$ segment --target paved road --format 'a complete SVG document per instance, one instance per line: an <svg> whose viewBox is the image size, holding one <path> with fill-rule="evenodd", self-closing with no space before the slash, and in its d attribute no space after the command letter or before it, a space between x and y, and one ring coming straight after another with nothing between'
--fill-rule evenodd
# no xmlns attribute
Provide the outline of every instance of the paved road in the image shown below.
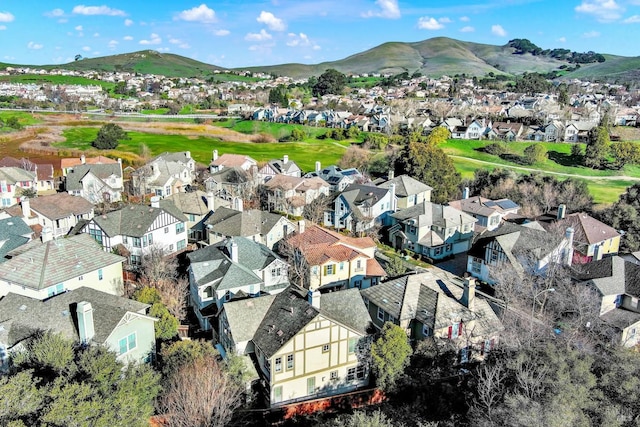
<svg viewBox="0 0 640 427"><path fill-rule="evenodd" d="M537 169L518 166L507 165L499 163L484 161L462 156L452 155L448 157L466 160L472 162L495 166L496 167L513 169L531 172L540 172L546 174L558 175L560 176L578 178L589 180L621 180L640 181L640 177L633 177L624 175L618 176L593 176L547 171Z"/></svg>

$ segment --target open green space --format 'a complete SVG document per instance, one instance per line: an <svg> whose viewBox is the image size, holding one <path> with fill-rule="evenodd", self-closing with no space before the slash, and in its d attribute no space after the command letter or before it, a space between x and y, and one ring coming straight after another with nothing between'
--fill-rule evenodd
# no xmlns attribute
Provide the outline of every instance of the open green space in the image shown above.
<svg viewBox="0 0 640 427"><path fill-rule="evenodd" d="M0 81L5 82L29 84L40 84L44 83L74 85L96 85L101 86L106 90L111 90L115 85L114 83L106 82L99 80L95 80L77 76L49 75L27 74L18 75L0 76Z"/></svg>
<svg viewBox="0 0 640 427"><path fill-rule="evenodd" d="M241 133L248 134L266 133L277 139L290 135L293 129L300 129L304 130L308 137L303 141L308 142L318 142L317 137L325 134L332 129L320 127L306 126L291 124L277 123L246 120L236 120L231 119L213 122L212 125L227 128ZM348 147L348 143L341 141L340 144ZM349 140L349 142L362 142L358 141ZM330 140L324 140L323 142L332 141Z"/></svg>
<svg viewBox="0 0 640 427"><path fill-rule="evenodd" d="M27 126L37 124L41 122L40 120L35 117L31 113L19 111L0 111L0 119L5 122L11 117L17 117L19 123L23 126ZM1 130L6 131L12 131L14 130L9 128L5 127Z"/></svg>
<svg viewBox="0 0 640 427"><path fill-rule="evenodd" d="M285 153L305 171L314 170L315 162L319 161L324 165L334 164L341 158L350 143L327 140L318 140L302 142L272 143L261 143L227 142L208 137L197 137L181 135L168 135L134 132L127 132L131 139L120 142L117 150L138 153L143 143L155 155L167 151L189 150L196 161L206 164L210 162L213 149L218 150L220 154L229 153L249 155L258 161L266 161L276 158L281 158ZM78 150L88 150L92 148L91 143L97 135L98 127L74 127L66 129L62 134L68 139L64 142L55 144L56 147Z"/></svg>

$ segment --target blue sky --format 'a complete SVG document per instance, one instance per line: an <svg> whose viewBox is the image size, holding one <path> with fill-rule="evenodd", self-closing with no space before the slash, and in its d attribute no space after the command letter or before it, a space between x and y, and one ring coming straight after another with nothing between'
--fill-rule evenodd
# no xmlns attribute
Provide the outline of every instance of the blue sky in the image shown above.
<svg viewBox="0 0 640 427"><path fill-rule="evenodd" d="M296 62L312 64L340 59L390 41L414 42L440 36L481 43L502 45L512 38L527 38L542 48L566 48L582 52L589 50L626 56L640 56L637 41L640 35L640 0L324 0L206 1L138 1L106 0L93 3L84 1L0 0L0 61L19 64L54 64L72 61L76 54L93 57L150 49L174 53L228 68Z"/></svg>

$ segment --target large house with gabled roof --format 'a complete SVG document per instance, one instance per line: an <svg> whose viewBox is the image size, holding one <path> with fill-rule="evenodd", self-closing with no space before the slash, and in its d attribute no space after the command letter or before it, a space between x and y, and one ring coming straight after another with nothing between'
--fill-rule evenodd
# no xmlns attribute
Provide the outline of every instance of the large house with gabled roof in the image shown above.
<svg viewBox="0 0 640 427"><path fill-rule="evenodd" d="M94 204L104 202L109 202L120 201L122 193L124 190L122 166L121 159L115 163L82 164L68 169L65 179L65 189L69 194L82 197Z"/></svg>
<svg viewBox="0 0 640 427"><path fill-rule="evenodd" d="M248 299L226 303L219 318L221 343L228 352L232 351L242 355L252 355L264 388L268 406L275 407L294 401L302 401L345 393L367 385L369 381L369 362L365 355L370 342L368 335L370 319L358 290L352 289L324 294L313 292L291 285L277 295L261 299Z"/></svg>
<svg viewBox="0 0 640 427"><path fill-rule="evenodd" d="M288 265L273 252L264 245L242 237L233 237L187 254L190 263L189 270L190 301L202 329L207 330L213 328L209 318L216 317L223 304L235 298L258 297L264 294L276 294L289 285L288 272Z"/></svg>
<svg viewBox="0 0 640 427"><path fill-rule="evenodd" d="M163 250L165 254L175 253L186 249L187 241L186 218L180 211L168 204L163 208L159 207L159 200L154 200L152 206L138 205L128 205L121 209L97 216L75 228L74 233L87 233L97 241L108 252L115 251L128 257L129 263L134 266L141 265L143 256L153 247Z"/></svg>
<svg viewBox="0 0 640 427"><path fill-rule="evenodd" d="M381 225L386 219L388 213L393 212L395 205L395 197L392 186L389 188L381 188L371 184L351 184L336 196L332 204L334 209L326 211L324 217L324 226L355 233L360 233L370 229L377 225Z"/></svg>
<svg viewBox="0 0 640 427"><path fill-rule="evenodd" d="M431 193L433 188L425 184L406 174L394 177L393 171L390 170L388 180L374 180L374 184L381 188L389 189L393 186L396 200L395 205L396 209L405 209L419 204L425 201L429 202L431 198Z"/></svg>

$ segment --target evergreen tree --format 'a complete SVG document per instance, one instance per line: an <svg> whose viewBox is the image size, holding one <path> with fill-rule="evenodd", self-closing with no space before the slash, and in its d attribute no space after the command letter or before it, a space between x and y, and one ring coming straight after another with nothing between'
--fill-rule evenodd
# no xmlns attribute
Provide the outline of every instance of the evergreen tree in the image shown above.
<svg viewBox="0 0 640 427"><path fill-rule="evenodd" d="M377 385L384 390L389 391L394 389L397 381L403 373L404 369L409 363L409 357L411 356L412 350L407 338L406 332L400 327L390 322L386 322L383 327L379 337L371 346L371 354L373 365L373 370L376 377Z"/></svg>
<svg viewBox="0 0 640 427"><path fill-rule="evenodd" d="M598 126L595 130L590 142L587 145L585 149L584 162L586 166L593 168L601 168L605 165L610 143L609 134L605 126Z"/></svg>
<svg viewBox="0 0 640 427"><path fill-rule="evenodd" d="M116 149L120 140L125 140L130 139L125 131L119 125L112 123L108 123L101 127L96 138L92 143L92 146L99 149Z"/></svg>

